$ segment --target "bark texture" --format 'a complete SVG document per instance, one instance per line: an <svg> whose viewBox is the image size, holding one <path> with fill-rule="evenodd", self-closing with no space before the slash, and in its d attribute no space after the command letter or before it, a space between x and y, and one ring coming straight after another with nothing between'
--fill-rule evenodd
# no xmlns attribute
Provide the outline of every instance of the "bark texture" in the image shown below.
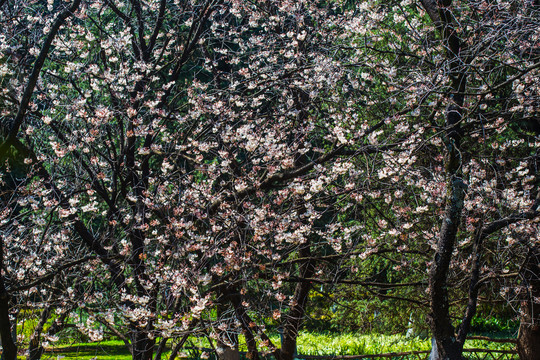
<svg viewBox="0 0 540 360"><path fill-rule="evenodd" d="M10 309L9 298L9 294L6 289L3 277L0 272L0 338L3 350L2 357L5 360L16 360L17 356L17 347L12 336L12 325L9 316ZM4 268L4 244L3 239L0 235L0 270Z"/></svg>
<svg viewBox="0 0 540 360"><path fill-rule="evenodd" d="M522 303L521 309L522 313L517 345L518 354L521 360L536 360L540 358L540 305L537 300L540 299L540 247L535 245L530 251L522 271L521 276L524 284L527 288L527 298Z"/></svg>
<svg viewBox="0 0 540 360"><path fill-rule="evenodd" d="M433 264L430 270L429 279L430 301L430 321L431 329L437 345L438 354L440 359L458 360L461 359L462 345L458 343L455 335L455 331L450 317L447 282L449 267L462 212L466 186L460 178L454 176L450 181L446 208Z"/></svg>
<svg viewBox="0 0 540 360"><path fill-rule="evenodd" d="M11 322L9 318L9 296L5 288L4 284L3 279L0 278L0 336L3 349L2 357L6 360L16 360L17 356L17 348L14 342L12 335L11 326Z"/></svg>
<svg viewBox="0 0 540 360"><path fill-rule="evenodd" d="M447 282L450 264L455 245L464 203L464 199L467 187L459 175L462 164L461 151L461 141L463 137L463 131L461 125L463 118L463 108L467 77L466 68L462 66L468 62L463 57L465 48L454 27L451 5L452 0L421 0L422 5L435 25L440 35L445 48L451 86L445 117L447 155L445 161L445 165L447 176L447 190L445 210L436 249L435 255L429 273L430 326L435 343L432 350L432 358L444 360L462 360L463 344L458 341L450 315L450 311Z"/></svg>
<svg viewBox="0 0 540 360"><path fill-rule="evenodd" d="M283 333L283 340L281 348L281 360L293 360L296 352L296 345L298 333L303 318L305 313L305 308L311 286L311 282L299 282L296 287L293 299L294 304L287 315ZM309 278L313 276L314 272L314 265L312 260L308 260L300 266L299 273L302 278ZM299 256L302 258L311 258L311 252L308 243L299 249Z"/></svg>

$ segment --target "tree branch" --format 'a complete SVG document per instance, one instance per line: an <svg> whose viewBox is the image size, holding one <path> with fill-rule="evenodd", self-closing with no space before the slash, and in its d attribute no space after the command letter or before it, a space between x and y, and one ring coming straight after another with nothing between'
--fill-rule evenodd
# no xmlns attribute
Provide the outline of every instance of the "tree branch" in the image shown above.
<svg viewBox="0 0 540 360"><path fill-rule="evenodd" d="M6 140L0 147L0 153L2 153L5 147L10 145L15 139L22 124L29 104L43 65L48 55L49 50L54 39L61 26L63 25L66 19L76 11L82 0L74 0L71 6L60 14L52 26L36 60L26 86L15 118Z"/></svg>
<svg viewBox="0 0 540 360"><path fill-rule="evenodd" d="M95 255L91 255L59 266L55 265L56 269L55 271L44 276L30 283L17 287L6 290L11 293L22 291L29 289L42 283L53 278L62 271L69 268L80 264L97 258Z"/></svg>

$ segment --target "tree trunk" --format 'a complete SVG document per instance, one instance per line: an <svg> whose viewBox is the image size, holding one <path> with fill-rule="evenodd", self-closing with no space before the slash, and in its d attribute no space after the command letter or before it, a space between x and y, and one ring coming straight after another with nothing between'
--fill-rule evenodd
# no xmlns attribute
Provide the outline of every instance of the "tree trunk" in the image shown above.
<svg viewBox="0 0 540 360"><path fill-rule="evenodd" d="M217 340L217 355L220 360L239 360L239 347L237 334L225 330L225 331L219 333ZM220 321L226 321L227 326L231 326L230 319L223 319L222 316L228 311L226 303L231 300L230 299L235 290L233 289L226 288L221 290L221 296L216 308L217 318ZM229 347L230 344L234 347Z"/></svg>
<svg viewBox="0 0 540 360"><path fill-rule="evenodd" d="M307 303L309 292L311 289L311 282L299 282L296 287L293 299L294 304L290 309L286 317L286 321L284 325L283 336L283 340L281 346L281 360L293 360L296 354L296 343L299 329L305 314L305 307ZM314 263L310 260L308 260L300 266L299 272L301 278L310 278L314 273ZM309 258L311 254L309 243L302 246L299 251L299 256L305 258Z"/></svg>
<svg viewBox="0 0 540 360"><path fill-rule="evenodd" d="M527 299L522 302L521 311L521 320L517 343L517 350L521 360L535 360L539 358L540 354L540 305L537 300L540 299L540 247L535 246L529 253L521 274L524 284L527 288Z"/></svg>
<svg viewBox="0 0 540 360"><path fill-rule="evenodd" d="M238 347L238 343L235 344L235 348L225 347L223 352L219 357L220 360L238 360L240 359L240 355Z"/></svg>
<svg viewBox="0 0 540 360"><path fill-rule="evenodd" d="M46 306L41 315L40 320L33 332L29 345L28 352L27 360L39 360L43 354L44 350L43 346L41 346L41 335L45 324L49 318L51 311L51 306Z"/></svg>
<svg viewBox="0 0 540 360"><path fill-rule="evenodd" d="M10 307L9 300L9 295L5 287L3 275L2 277L0 273L0 338L3 349L2 356L4 360L16 360L17 356L17 348L12 333L12 325L9 316ZM3 242L3 237L0 236L0 269L4 269L3 260L4 255Z"/></svg>
<svg viewBox="0 0 540 360"><path fill-rule="evenodd" d="M242 305L242 298L239 289L235 289L230 295L230 301L234 308L236 317L240 322L245 339L248 351L246 357L250 360L260 360L257 348L257 344L250 325L251 321L249 321L246 313L246 309Z"/></svg>
<svg viewBox="0 0 540 360"><path fill-rule="evenodd" d="M156 350L153 360L161 360L161 357L166 347L167 341L168 343L169 338L165 337L166 338L162 338Z"/></svg>
<svg viewBox="0 0 540 360"><path fill-rule="evenodd" d="M4 287L3 280L4 279L0 279L1 284L0 285L0 334L3 351L2 356L4 360L16 360L17 354L17 347L12 336L12 329L11 322L9 318L9 297L7 292Z"/></svg>
<svg viewBox="0 0 540 360"><path fill-rule="evenodd" d="M434 260L430 270L429 279L430 307L430 323L432 332L435 339L440 360L461 360L462 345L458 343L455 335L455 331L451 321L449 307L447 282L448 272L462 210L465 193L465 185L458 177L453 177L450 181L448 192L448 196L447 203L440 235Z"/></svg>
<svg viewBox="0 0 540 360"><path fill-rule="evenodd" d="M138 329L133 331L132 336L132 360L151 360L153 353L155 345L155 341L148 337L148 332L142 329Z"/></svg>
<svg viewBox="0 0 540 360"><path fill-rule="evenodd" d="M433 359L450 360L462 360L463 343L458 342L450 315L449 294L447 280L464 204L464 199L467 186L460 177L461 159L461 143L463 132L461 125L467 77L467 73L462 66L467 62L463 57L466 47L457 34L454 24L454 16L451 8L452 0L420 0L423 6L441 35L448 62L449 77L451 81L451 90L445 116L447 155L445 161L445 165L447 176L447 187L446 204L435 254L429 273L429 285L430 311L429 318L432 335L436 343L432 350Z"/></svg>
<svg viewBox="0 0 540 360"><path fill-rule="evenodd" d="M180 350L183 346L187 340L189 335L187 334L180 339L180 340L172 349L170 354L168 360L175 360Z"/></svg>

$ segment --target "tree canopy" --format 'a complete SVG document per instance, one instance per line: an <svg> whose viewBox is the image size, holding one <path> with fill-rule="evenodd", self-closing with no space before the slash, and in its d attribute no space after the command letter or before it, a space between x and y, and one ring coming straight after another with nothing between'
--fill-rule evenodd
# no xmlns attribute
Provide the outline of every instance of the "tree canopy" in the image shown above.
<svg viewBox="0 0 540 360"><path fill-rule="evenodd" d="M535 1L350 1L94 0L0 0L0 117L1 121L0 302L1 336L6 359L15 359L17 344L10 331L16 312L33 309L39 318L28 347L28 359L40 359L44 342L59 338L73 324L93 341L111 335L123 340L135 359L160 359L166 344L173 344L173 359L190 334L209 336L219 349L235 348L238 334L244 334L251 360L266 352L279 360L292 360L299 330L309 314L313 291L320 286L347 300L361 292L388 307L418 308L427 319L441 359L459 359L481 296L502 299L521 310L522 328L518 349L522 358L532 358L538 331L539 268L539 178L540 6ZM272 344L267 330L275 325L284 329L281 345ZM355 294L343 295L343 284Z"/></svg>

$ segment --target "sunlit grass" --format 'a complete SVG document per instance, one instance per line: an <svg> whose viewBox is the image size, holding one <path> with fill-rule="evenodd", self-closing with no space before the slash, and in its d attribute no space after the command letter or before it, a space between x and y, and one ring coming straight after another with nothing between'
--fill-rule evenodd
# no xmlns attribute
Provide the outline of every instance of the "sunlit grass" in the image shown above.
<svg viewBox="0 0 540 360"><path fill-rule="evenodd" d="M298 340L298 354L309 355L356 355L429 350L431 346L430 339L421 339L416 337L408 338L403 335L364 334L348 333L341 334L300 332ZM104 360L124 360L131 359L129 352L122 341L116 340L109 340L96 343L81 343L55 346L48 349L41 359L55 360L59 359ZM511 350L515 346L510 343L494 343L483 340L468 340L464 348L479 348L496 350ZM208 348L210 345L207 339L193 337L186 342L186 347ZM269 337L276 346L280 346L279 335L275 334ZM183 357L193 358L197 353L190 350L184 350ZM246 351L244 339L240 337L240 351ZM170 349L163 354L162 359L167 360L170 353Z"/></svg>
<svg viewBox="0 0 540 360"><path fill-rule="evenodd" d="M131 359L131 355L122 341L113 340L112 340L93 343L84 343L68 345L63 345L49 348L47 352L41 358L53 360L62 359L75 359L88 360L92 359L109 360L119 359L117 360Z"/></svg>
<svg viewBox="0 0 540 360"><path fill-rule="evenodd" d="M390 335L374 334L364 335L352 333L341 334L339 335L302 332L299 337L297 348L299 354L312 355L351 355L372 354L392 352L401 352L415 350L429 350L431 343L427 340L422 340L418 338L406 338L401 335Z"/></svg>
<svg viewBox="0 0 540 360"><path fill-rule="evenodd" d="M299 354L310 355L351 355L374 354L394 352L401 352L430 350L431 346L431 339L423 339L416 337L408 338L400 334L395 335L373 334L357 334L353 333L337 334L327 333L329 334L317 333L301 332L298 341L297 349ZM501 349L510 350L514 348L513 343L494 343L482 340L466 340L465 348Z"/></svg>

